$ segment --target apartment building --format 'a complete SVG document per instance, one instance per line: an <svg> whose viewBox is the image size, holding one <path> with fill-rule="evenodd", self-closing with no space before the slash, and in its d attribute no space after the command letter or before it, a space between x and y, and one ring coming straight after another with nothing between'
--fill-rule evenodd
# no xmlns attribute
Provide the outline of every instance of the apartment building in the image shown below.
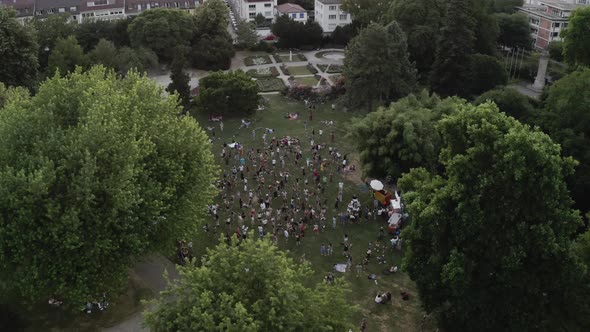
<svg viewBox="0 0 590 332"><path fill-rule="evenodd" d="M308 15L306 10L297 4L287 3L276 6L276 16L281 16L286 15L294 21L306 23L308 19Z"/></svg>
<svg viewBox="0 0 590 332"><path fill-rule="evenodd" d="M125 12L127 16L131 16L138 15L147 10L157 8L166 8L179 9L188 12L193 15L200 4L200 0L182 0L184 1L176 0L126 0L126 8Z"/></svg>
<svg viewBox="0 0 590 332"><path fill-rule="evenodd" d="M560 32L568 26L568 20L571 12L577 8L589 5L581 2L590 2L589 0L564 1L554 1L530 0L525 4L517 9L527 16L530 23L531 33L534 43L534 48L541 50L546 50L552 41L561 41Z"/></svg>
<svg viewBox="0 0 590 332"><path fill-rule="evenodd" d="M86 0L81 2L81 20L116 20L121 19L126 17L125 12L125 0ZM52 0L45 0L48 1L54 1Z"/></svg>
<svg viewBox="0 0 590 332"><path fill-rule="evenodd" d="M0 6L5 6L14 8L17 13L17 18L22 22L27 19L34 17L44 18L50 15L57 14L63 14L67 13L71 15L72 20L80 22L81 20L81 12L82 2L79 0L0 0Z"/></svg>
<svg viewBox="0 0 590 332"><path fill-rule="evenodd" d="M267 20L272 21L274 20L275 10L276 5L277 7L277 0L229 0L230 5L238 19L249 21L253 21L255 17L259 14L263 15Z"/></svg>
<svg viewBox="0 0 590 332"><path fill-rule="evenodd" d="M351 15L341 10L341 0L315 0L315 21L319 23L325 33L330 33L334 31L337 26L343 26L352 22Z"/></svg>

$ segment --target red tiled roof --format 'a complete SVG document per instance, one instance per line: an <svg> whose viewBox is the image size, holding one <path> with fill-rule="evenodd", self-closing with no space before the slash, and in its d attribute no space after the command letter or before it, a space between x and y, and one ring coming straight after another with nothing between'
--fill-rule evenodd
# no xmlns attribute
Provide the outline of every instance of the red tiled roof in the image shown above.
<svg viewBox="0 0 590 332"><path fill-rule="evenodd" d="M284 14L289 13L299 13L306 12L306 10L300 6L296 4L289 3L286 3L279 5L276 7L277 11Z"/></svg>

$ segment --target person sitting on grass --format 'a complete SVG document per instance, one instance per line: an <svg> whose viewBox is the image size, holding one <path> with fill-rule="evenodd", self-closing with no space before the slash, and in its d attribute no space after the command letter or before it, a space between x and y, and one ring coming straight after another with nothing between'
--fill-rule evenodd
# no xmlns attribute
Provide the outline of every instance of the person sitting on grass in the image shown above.
<svg viewBox="0 0 590 332"><path fill-rule="evenodd" d="M384 304L388 303L391 299L391 293L389 292L386 292L382 293L377 293L377 294L374 300L376 304Z"/></svg>

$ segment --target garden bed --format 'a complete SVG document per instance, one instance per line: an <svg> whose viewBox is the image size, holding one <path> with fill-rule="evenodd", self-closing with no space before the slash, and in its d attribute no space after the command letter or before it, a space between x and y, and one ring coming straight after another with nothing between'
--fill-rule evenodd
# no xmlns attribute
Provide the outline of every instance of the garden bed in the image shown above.
<svg viewBox="0 0 590 332"><path fill-rule="evenodd" d="M342 65L330 64L327 68L325 72L332 74L341 73L342 73L343 69L343 67Z"/></svg>
<svg viewBox="0 0 590 332"><path fill-rule="evenodd" d="M277 68L274 66L270 67L255 69L251 69L247 71L248 75L254 78L263 78L274 77L279 76L279 72Z"/></svg>
<svg viewBox="0 0 590 332"><path fill-rule="evenodd" d="M274 54L273 56L276 62L296 62L307 61L307 60L306 56L300 53L294 53L291 61L290 56L289 54Z"/></svg>
<svg viewBox="0 0 590 332"><path fill-rule="evenodd" d="M282 80L278 78L263 78L261 79L257 79L256 81L258 85L259 92L267 92L280 91L285 90L286 86Z"/></svg>
<svg viewBox="0 0 590 332"><path fill-rule="evenodd" d="M291 67L287 67L290 75L298 76L305 75L311 75L315 73L311 72L307 66L293 66Z"/></svg>
<svg viewBox="0 0 590 332"><path fill-rule="evenodd" d="M295 82L296 82L300 85L315 87L319 81L316 77L295 77Z"/></svg>
<svg viewBox="0 0 590 332"><path fill-rule="evenodd" d="M272 61L268 55L258 55L254 56L249 56L244 59L245 65L248 66L261 65L268 64L272 63Z"/></svg>
<svg viewBox="0 0 590 332"><path fill-rule="evenodd" d="M318 64L316 65L322 72L326 72L327 68L328 70L329 65L323 64Z"/></svg>

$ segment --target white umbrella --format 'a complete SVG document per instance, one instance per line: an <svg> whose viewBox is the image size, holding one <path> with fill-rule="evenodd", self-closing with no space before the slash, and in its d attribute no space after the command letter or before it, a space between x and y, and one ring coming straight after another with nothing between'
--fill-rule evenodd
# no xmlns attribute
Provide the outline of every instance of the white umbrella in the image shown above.
<svg viewBox="0 0 590 332"><path fill-rule="evenodd" d="M373 190L377 190L378 191L383 189L384 187L383 183L381 181L377 180L373 180L370 182L370 186Z"/></svg>

